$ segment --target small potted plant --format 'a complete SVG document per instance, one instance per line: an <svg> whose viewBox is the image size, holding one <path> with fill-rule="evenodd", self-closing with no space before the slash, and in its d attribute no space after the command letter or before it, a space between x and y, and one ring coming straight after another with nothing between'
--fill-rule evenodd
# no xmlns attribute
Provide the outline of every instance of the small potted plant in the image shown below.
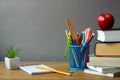
<svg viewBox="0 0 120 80"><path fill-rule="evenodd" d="M15 69L19 68L20 64L20 58L15 55L18 53L19 49L14 49L12 45L11 47L7 49L8 56L6 57L5 58L5 62L6 68L11 69Z"/></svg>

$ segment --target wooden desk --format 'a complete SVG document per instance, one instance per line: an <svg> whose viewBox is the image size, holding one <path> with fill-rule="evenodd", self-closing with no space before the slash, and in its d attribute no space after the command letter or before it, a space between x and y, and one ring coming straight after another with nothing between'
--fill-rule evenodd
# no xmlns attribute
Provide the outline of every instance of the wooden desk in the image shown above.
<svg viewBox="0 0 120 80"><path fill-rule="evenodd" d="M87 74L82 71L76 71L71 75L73 76L68 76L55 73L49 73L43 74L31 75L19 69L15 70L9 70L5 68L5 66L4 62L0 62L0 80L120 80L120 77L116 77L114 78L99 76L95 75ZM67 71L68 65L68 63L66 62L21 62L21 64L41 64L39 63L45 64L56 69L64 71Z"/></svg>

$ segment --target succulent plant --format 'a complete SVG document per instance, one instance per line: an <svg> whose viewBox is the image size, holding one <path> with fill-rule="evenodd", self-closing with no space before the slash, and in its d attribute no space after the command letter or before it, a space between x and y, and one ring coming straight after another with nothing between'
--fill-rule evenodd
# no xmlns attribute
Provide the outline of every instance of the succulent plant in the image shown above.
<svg viewBox="0 0 120 80"><path fill-rule="evenodd" d="M8 58L15 58L17 53L18 53L19 49L12 48L14 47L12 46L9 48L7 48L8 56Z"/></svg>

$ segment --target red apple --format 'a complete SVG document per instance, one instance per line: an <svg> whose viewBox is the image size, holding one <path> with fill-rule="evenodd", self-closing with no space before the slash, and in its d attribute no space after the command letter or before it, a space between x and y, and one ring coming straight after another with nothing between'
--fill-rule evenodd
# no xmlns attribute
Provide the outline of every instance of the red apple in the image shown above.
<svg viewBox="0 0 120 80"><path fill-rule="evenodd" d="M114 23L114 17L109 13L101 13L103 14L99 14L97 20L97 22L101 30L102 29L103 30L112 28Z"/></svg>

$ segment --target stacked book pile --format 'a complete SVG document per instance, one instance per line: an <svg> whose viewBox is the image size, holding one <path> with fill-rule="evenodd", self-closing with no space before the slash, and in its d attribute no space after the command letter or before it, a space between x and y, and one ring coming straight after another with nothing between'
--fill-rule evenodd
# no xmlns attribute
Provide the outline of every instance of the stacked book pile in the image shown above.
<svg viewBox="0 0 120 80"><path fill-rule="evenodd" d="M89 59L89 63L87 64L88 68L89 69L85 69L84 72L86 73L98 75L105 76L113 77L120 76L120 29L113 29L109 30L97 30L97 41L95 45L94 51L95 53L90 55Z"/></svg>

